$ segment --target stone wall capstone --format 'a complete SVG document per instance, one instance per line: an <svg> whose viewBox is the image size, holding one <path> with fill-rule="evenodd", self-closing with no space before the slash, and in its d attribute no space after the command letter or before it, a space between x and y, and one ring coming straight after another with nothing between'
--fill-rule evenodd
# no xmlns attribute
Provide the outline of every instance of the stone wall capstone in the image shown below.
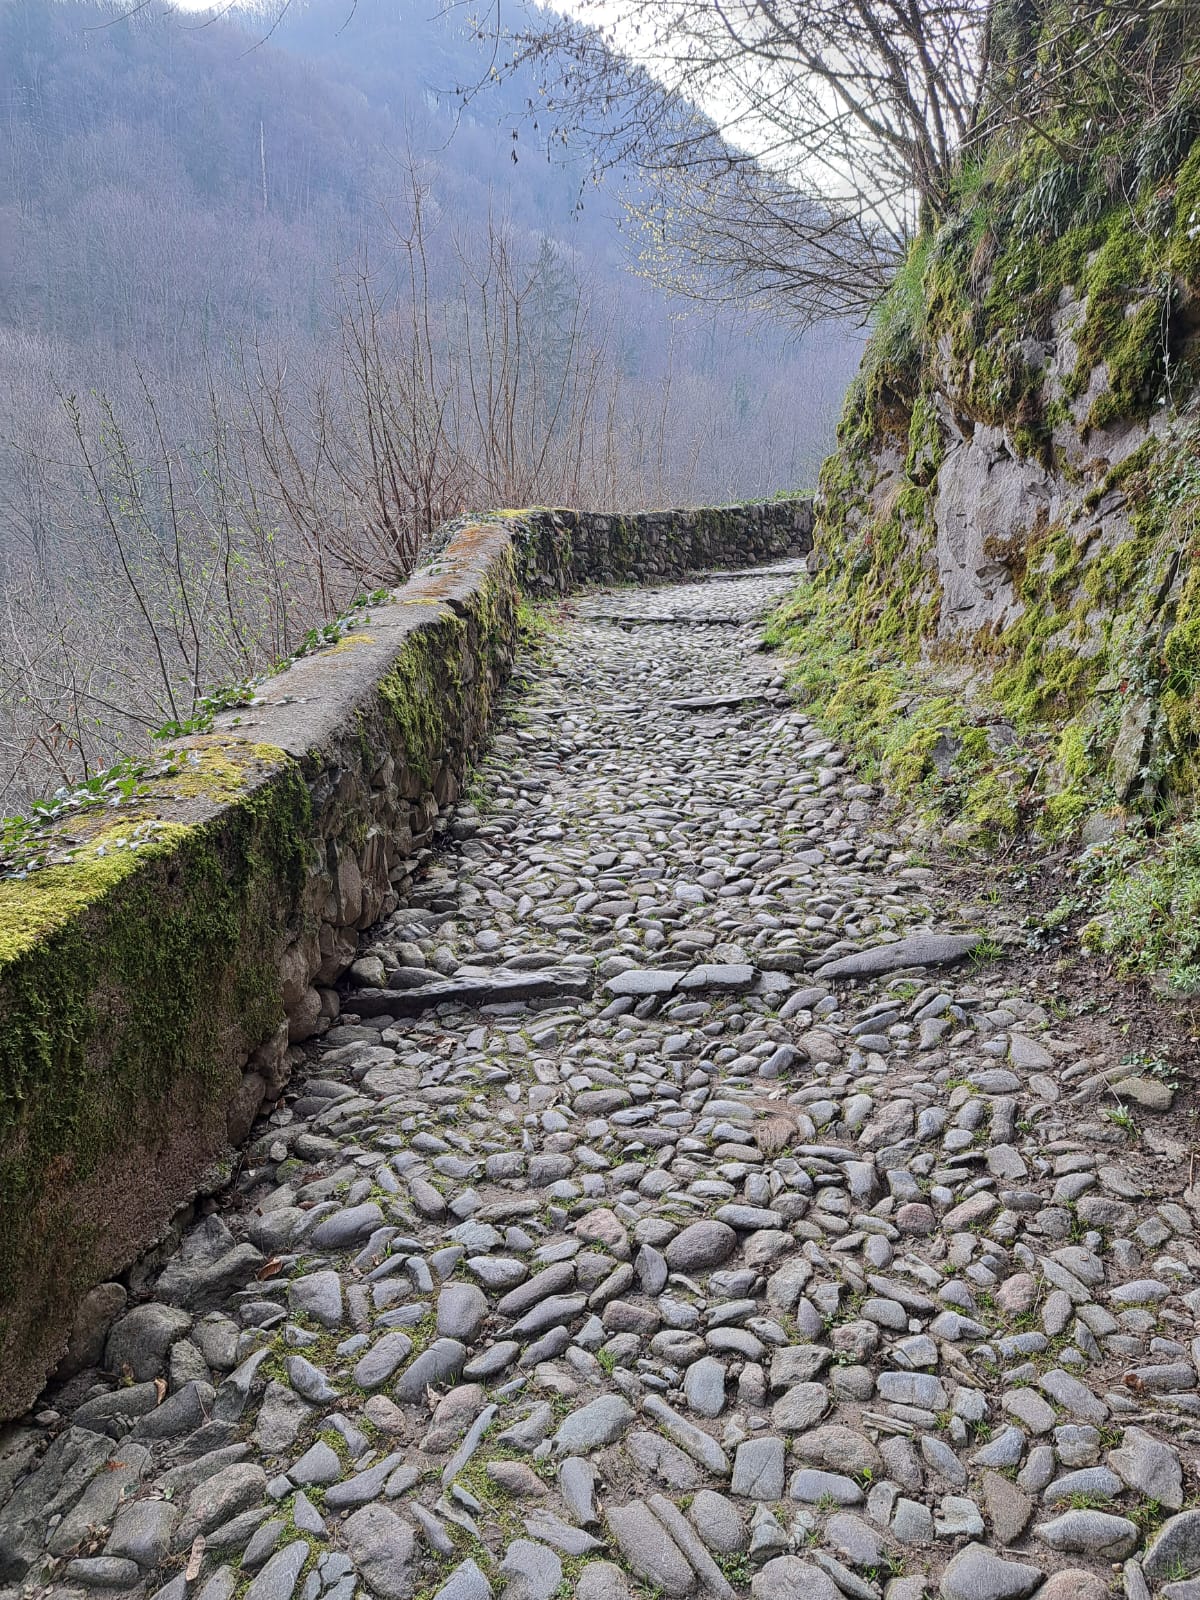
<svg viewBox="0 0 1200 1600"><path fill-rule="evenodd" d="M230 1152L288 1081L292 1047L326 1028L338 1012L337 980L355 958L360 934L404 901L428 853L438 812L455 802L470 762L481 749L516 654L521 595L555 596L592 581L653 581L801 555L811 547L812 502L801 499L734 508L605 515L544 509L461 521L446 530L433 557L347 637L268 680L251 706L219 714L210 732L183 741L173 773L150 783L115 819L104 812L64 825L53 864L0 884L0 1418L21 1414L52 1372L85 1365L127 1294L118 1276L165 1234L178 1209L228 1180Z"/></svg>

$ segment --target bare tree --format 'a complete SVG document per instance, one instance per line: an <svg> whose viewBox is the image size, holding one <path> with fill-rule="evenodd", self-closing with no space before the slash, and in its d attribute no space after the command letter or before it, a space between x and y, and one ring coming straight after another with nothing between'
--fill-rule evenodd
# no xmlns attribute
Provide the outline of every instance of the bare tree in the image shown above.
<svg viewBox="0 0 1200 1600"><path fill-rule="evenodd" d="M186 27L158 0L131 13L116 0L11 0L0 12L0 491L0 812L154 747L154 729L193 724L211 698L286 659L363 592L404 579L435 526L465 510L537 502L604 508L730 499L810 482L853 359L848 339L830 353L663 300L621 270L607 221L587 213L566 229L570 180L521 167L496 184L494 127L467 114L446 146L451 117L420 93L431 60L468 62L471 40L407 5L360 51L375 86L260 49L227 19ZM409 140L432 150L417 170L394 156Z"/></svg>
<svg viewBox="0 0 1200 1600"><path fill-rule="evenodd" d="M568 503L584 507L660 495L667 480L668 433L676 427L665 386L649 406L621 369L611 332L569 262L544 240L531 246L494 221L471 236L445 239L437 270L454 272L433 290L428 192L415 180L384 260L344 274L337 336L307 359L257 340L224 367L205 366L199 395L182 408L178 384L152 380L135 361L122 399L57 391L36 415L36 350L29 351L31 417L11 446L26 468L2 500L5 609L0 614L0 804L27 802L49 785L83 779L119 755L145 755L156 729L192 726L214 692L242 683L291 655L315 626L348 610L358 593L404 581L439 524L471 506Z"/></svg>
<svg viewBox="0 0 1200 1600"><path fill-rule="evenodd" d="M540 130L559 140L581 139L592 149L597 172L633 169L645 187L628 195L629 209L644 227L646 266L676 291L780 306L803 326L830 315L864 314L877 299L917 228L946 208L957 155L978 113L990 0L578 0L575 16L502 36L499 0L474 25L507 45L500 75L539 66L543 96L535 109Z"/></svg>
<svg viewBox="0 0 1200 1600"><path fill-rule="evenodd" d="M1197 0L1086 0L1065 8L1042 0L575 0L573 16L505 32L499 0L491 0L472 24L492 48L488 77L463 91L469 100L491 81L536 68L542 84L529 116L551 145L583 144L592 154L594 176L622 173L626 208L640 229L644 270L675 292L783 313L802 328L829 316L866 316L886 289L913 238L947 216L963 158L1016 128L1065 160L1078 159L1115 125L1161 113L1196 60ZM1061 114L1086 102L1090 118Z"/></svg>

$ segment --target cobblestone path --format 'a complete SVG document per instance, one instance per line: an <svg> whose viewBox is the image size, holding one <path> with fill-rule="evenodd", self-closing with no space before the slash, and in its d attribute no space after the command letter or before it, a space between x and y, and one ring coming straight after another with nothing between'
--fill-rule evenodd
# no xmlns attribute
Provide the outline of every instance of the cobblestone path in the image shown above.
<svg viewBox="0 0 1200 1600"><path fill-rule="evenodd" d="M337 1026L307 1052L282 1103L257 1128L231 1193L191 1222L177 1251L136 1274L97 1367L50 1391L36 1420L11 1429L0 1451L0 1582L6 1595L116 1592L168 1600L377 1600L735 1595L765 1600L1007 1600L1200 1595L1196 1333L1200 1263L1184 1173L1128 1137L1128 1122L1151 1124L1170 1092L1149 1076L1119 1088L1121 1045L1013 989L1001 963L972 967L933 876L872 828L872 792L786 698L777 661L756 649L763 612L797 580L789 569L766 569L667 588L593 593L574 601L435 856L419 897L364 944Z"/></svg>

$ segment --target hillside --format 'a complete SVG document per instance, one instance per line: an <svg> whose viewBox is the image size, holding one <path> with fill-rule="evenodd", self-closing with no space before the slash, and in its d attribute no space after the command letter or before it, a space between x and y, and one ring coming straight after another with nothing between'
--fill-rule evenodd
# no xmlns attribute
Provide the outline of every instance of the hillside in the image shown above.
<svg viewBox="0 0 1200 1600"><path fill-rule="evenodd" d="M133 360L171 380L253 338L284 345L295 366L337 321L341 280L365 259L385 264L406 221L410 161L426 189L434 299L451 298L455 247L500 220L527 250L551 240L565 273L584 280L625 372L653 385L671 373L688 415L679 417L678 491L711 497L788 488L816 470L856 357L859 342L847 331L796 349L778 329L750 329L729 317L688 316L631 275L619 231L600 196L579 205L584 168L529 156L514 163L511 130L530 85L510 82L460 114L454 87L479 75L481 58L464 27L411 0L368 0L348 15L335 0L290 9L273 31L253 12L210 17L153 6L131 15L83 0L4 0L0 7L0 91L5 159L0 165L0 391L21 390L18 420L39 372L52 370L63 387L123 389ZM694 485L688 486L687 436L705 425L711 445ZM11 437L19 426L1 406L0 435Z"/></svg>
<svg viewBox="0 0 1200 1600"><path fill-rule="evenodd" d="M195 24L227 51L211 129L173 178L171 125L195 114L183 19L134 17L139 65L122 78L100 38L24 55L21 127L45 123L45 90L84 101L93 55L126 99L90 95L106 182L20 200L29 322L69 316L91 281L61 295L36 241L117 206L157 160L129 257L207 218L231 233L218 332L204 332L204 305L141 323L139 281L115 262L85 319L20 336L52 344L62 371L89 349L111 390L11 397L17 515L0 611L0 781L65 773L51 802L0 820L0 1600L1200 1600L1200 73L1192 63L1198 0L592 0L614 37L577 21L548 48L573 94L604 115L623 81L637 90L614 120L692 265L727 240L712 287L740 306L771 294L794 328L832 304L878 309L819 493L631 510L633 496L785 469L790 429L819 449L822 388L799 394L810 351L754 366L733 322L663 324L678 308L631 286L601 214L556 224L499 120L468 124L468 160L435 135L454 38L404 80L393 211L348 172L388 183L389 63L405 31L326 39L282 160L268 49L292 49L330 12L289 13L273 42ZM699 107L722 90L736 122L780 108L779 143L756 157ZM277 304L249 249L309 250L278 265L312 314ZM637 74L620 47L640 22L666 53ZM791 175L824 147L833 197ZM133 127L125 173L107 164L123 117ZM203 243L176 281L204 285Z"/></svg>
<svg viewBox="0 0 1200 1600"><path fill-rule="evenodd" d="M481 59L465 25L416 0L321 0L288 8L276 26L253 10L204 14L86 0L0 0L0 576L8 603L0 624L0 807L14 813L52 790L91 780L116 757L144 757L154 730L190 728L217 696L290 658L361 594L404 578L435 527L469 509L549 503L594 509L727 502L812 485L862 343L853 330L833 326L799 344L778 327L668 299L635 274L606 197L583 187L585 166L527 155L512 134L531 84L515 78L464 108L455 87L479 76Z"/></svg>
<svg viewBox="0 0 1200 1600"><path fill-rule="evenodd" d="M1200 481L1196 428L1200 343L1200 87L1185 36L1186 8L1157 8L1115 44L1100 24L1082 39L1061 6L1039 7L1038 72L1019 113L965 153L950 214L922 234L882 307L839 427L839 448L822 471L817 578L775 630L803 652L799 680L832 727L855 730L871 763L923 814L929 834L969 848L1026 841L1083 854L1082 871L1105 885L1098 902L1070 891L1059 919L1089 901L1091 942L1134 966L1167 966L1188 988L1200 974L1192 916L1198 854L1192 827L1200 720L1200 579L1196 567Z"/></svg>

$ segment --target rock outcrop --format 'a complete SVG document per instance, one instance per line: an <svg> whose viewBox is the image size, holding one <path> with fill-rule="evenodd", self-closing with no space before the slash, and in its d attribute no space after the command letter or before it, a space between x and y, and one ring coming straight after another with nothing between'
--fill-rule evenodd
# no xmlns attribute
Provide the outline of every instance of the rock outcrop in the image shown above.
<svg viewBox="0 0 1200 1600"><path fill-rule="evenodd" d="M838 451L823 471L813 566L819 578L806 615L824 605L815 637L839 625L855 648L882 663L925 664L939 692L1009 733L1044 729L1050 742L1017 786L1057 800L1055 826L1071 826L1096 805L1151 806L1168 791L1191 788L1200 729L1200 579L1194 559L1200 468L1195 419L1200 350L1200 100L1187 84L1170 92L1171 44L1159 42L1160 97L1129 73L1120 92L1094 82L1082 66L1061 105L1040 82L1019 91L1042 99L970 152L950 214L918 239L884 304L840 428ZM906 755L906 779L944 778L930 740ZM878 684L841 697L845 723L880 709ZM895 695L884 710L902 722L913 710ZM1170 29L1179 9L1166 7L1148 28ZM1084 125L1092 94L1105 101L1105 112ZM969 748L953 776L969 788ZM1139 32L1127 48L1147 47Z"/></svg>

